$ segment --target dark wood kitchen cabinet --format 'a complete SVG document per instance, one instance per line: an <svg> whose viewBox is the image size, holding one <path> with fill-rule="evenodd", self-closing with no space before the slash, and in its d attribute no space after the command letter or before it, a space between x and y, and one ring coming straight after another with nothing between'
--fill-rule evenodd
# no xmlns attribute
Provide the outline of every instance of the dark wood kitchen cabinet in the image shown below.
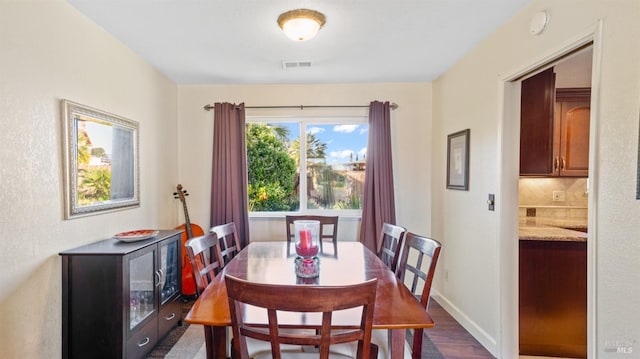
<svg viewBox="0 0 640 359"><path fill-rule="evenodd" d="M554 140L554 174L560 176L587 177L589 164L589 140L590 118L590 88L561 88L556 90L555 111Z"/></svg>
<svg viewBox="0 0 640 359"><path fill-rule="evenodd" d="M587 255L586 242L566 241L520 240L519 273L519 343L520 355L586 358L587 346Z"/></svg>
<svg viewBox="0 0 640 359"><path fill-rule="evenodd" d="M520 116L521 120L520 133L520 175L549 175L553 173L553 144L555 87L555 74L552 67L523 81L521 87L521 111Z"/></svg>
<svg viewBox="0 0 640 359"><path fill-rule="evenodd" d="M181 285L181 231L163 230L154 238L133 242L121 242L112 238L62 252L62 302L63 358L142 358L174 327L182 322L180 289Z"/></svg>
<svg viewBox="0 0 640 359"><path fill-rule="evenodd" d="M590 106L590 88L580 88L556 89L553 67L522 81L521 94L520 167L520 176L551 176L588 177Z"/></svg>

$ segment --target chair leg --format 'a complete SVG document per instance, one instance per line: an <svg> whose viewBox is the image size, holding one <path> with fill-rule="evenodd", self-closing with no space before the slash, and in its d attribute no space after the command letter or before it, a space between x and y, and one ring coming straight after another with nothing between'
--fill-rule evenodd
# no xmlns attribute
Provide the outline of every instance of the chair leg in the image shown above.
<svg viewBox="0 0 640 359"><path fill-rule="evenodd" d="M412 357L414 359L421 359L422 350L423 334L423 329L419 328L421 329L415 329L413 333Z"/></svg>
<svg viewBox="0 0 640 359"><path fill-rule="evenodd" d="M231 359L240 359L240 353L238 353L235 349L235 347L234 342L235 338L232 338L231 341Z"/></svg>
<svg viewBox="0 0 640 359"><path fill-rule="evenodd" d="M370 345L370 359L377 359L378 357L378 351L379 349L377 345L372 343Z"/></svg>

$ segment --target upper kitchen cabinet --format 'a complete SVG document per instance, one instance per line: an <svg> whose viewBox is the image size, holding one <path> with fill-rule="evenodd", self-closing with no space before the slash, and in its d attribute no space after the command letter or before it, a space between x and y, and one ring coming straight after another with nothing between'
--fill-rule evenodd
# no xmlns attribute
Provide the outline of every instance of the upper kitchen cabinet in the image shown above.
<svg viewBox="0 0 640 359"><path fill-rule="evenodd" d="M590 96L591 92L589 88L574 88L570 89L556 89L554 137L554 148L557 152L554 153L554 174L561 176L588 177L589 153L590 102Z"/></svg>
<svg viewBox="0 0 640 359"><path fill-rule="evenodd" d="M520 175L553 175L554 138L553 136L554 126L555 78L554 70L550 68L523 81L521 88L521 114L520 143Z"/></svg>
<svg viewBox="0 0 640 359"><path fill-rule="evenodd" d="M551 176L588 177L590 100L590 88L562 88L556 89L554 69L550 68L522 82L521 99L520 167L520 176Z"/></svg>

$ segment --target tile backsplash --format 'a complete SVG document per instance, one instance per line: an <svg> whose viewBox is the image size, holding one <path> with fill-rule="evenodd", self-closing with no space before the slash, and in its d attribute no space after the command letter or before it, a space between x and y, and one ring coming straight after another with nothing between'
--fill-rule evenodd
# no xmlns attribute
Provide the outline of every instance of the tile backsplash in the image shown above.
<svg viewBox="0 0 640 359"><path fill-rule="evenodd" d="M522 217L534 215L538 217L581 218L587 219L588 187L588 182L587 178L520 178L519 183L519 216Z"/></svg>

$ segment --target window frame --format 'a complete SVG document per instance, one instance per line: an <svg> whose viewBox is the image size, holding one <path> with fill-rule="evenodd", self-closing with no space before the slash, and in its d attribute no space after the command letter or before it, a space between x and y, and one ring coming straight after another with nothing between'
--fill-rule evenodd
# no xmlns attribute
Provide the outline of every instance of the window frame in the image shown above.
<svg viewBox="0 0 640 359"><path fill-rule="evenodd" d="M300 141L300 173L306 173L307 169L306 152L306 133L307 126L316 124L323 125L328 125L332 124L339 125L359 125L364 124L368 126L368 116L364 115L326 115L320 116L306 115L302 116L292 115L254 115L245 117L246 124L253 123L299 123ZM362 209L348 209L341 210L329 209L307 209L307 185L306 176L301 176L300 181L300 209L297 211L251 211L248 212L250 218L280 218L289 215L319 215L334 216L338 215L342 218L355 218L360 219L362 216ZM367 150L369 146L367 138Z"/></svg>

